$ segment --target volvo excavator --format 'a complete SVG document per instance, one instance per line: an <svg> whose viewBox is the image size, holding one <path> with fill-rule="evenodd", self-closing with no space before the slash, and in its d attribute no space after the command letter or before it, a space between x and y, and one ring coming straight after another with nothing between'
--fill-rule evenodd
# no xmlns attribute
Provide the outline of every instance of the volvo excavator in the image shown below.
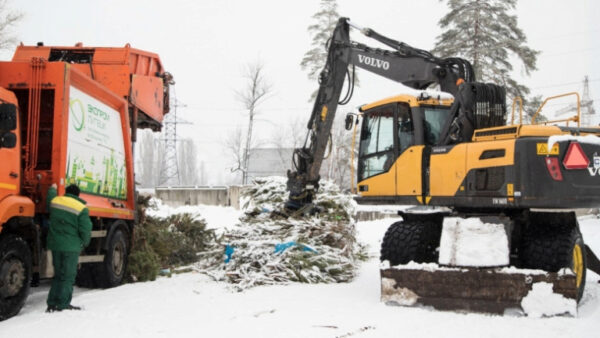
<svg viewBox="0 0 600 338"><path fill-rule="evenodd" d="M285 208L303 211L312 210L312 200L319 187L319 173L330 137L334 118L339 105L348 103L354 88L354 71L357 67L412 88L412 92L361 106L358 114L347 114L346 129L357 128L361 118L357 178L357 202L364 204L390 204L415 206L400 212L402 221L391 224L382 241L381 260L382 301L404 305L421 305L444 309L502 313L511 308L523 309L522 303L537 285L551 285L552 292L577 305L583 294L587 269L600 273L600 263L589 247L584 244L574 209L598 207L600 203L600 137L600 128L579 126L579 116L568 119L563 127L549 121L536 124L541 106L528 124L508 120L505 89L499 85L476 82L474 69L468 61L460 58L441 58L355 24L346 18L340 18L328 43L327 60L319 78L320 86L307 127L308 131L304 145L293 152L293 169L288 172L289 197ZM474 219L483 227L500 225L505 247L505 261L465 266L442 257L442 251L455 250L456 242L441 241L449 220L461 224ZM351 28L389 48L374 48L350 39ZM344 87L348 91L341 100Z"/></svg>

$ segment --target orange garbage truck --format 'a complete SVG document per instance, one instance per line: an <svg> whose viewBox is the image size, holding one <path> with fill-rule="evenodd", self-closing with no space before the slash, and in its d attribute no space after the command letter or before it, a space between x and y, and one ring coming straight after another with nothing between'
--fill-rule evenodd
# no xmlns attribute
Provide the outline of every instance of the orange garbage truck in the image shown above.
<svg viewBox="0 0 600 338"><path fill-rule="evenodd" d="M77 279L80 285L91 287L111 287L120 284L124 276L136 221L133 146L138 128L148 128L159 132L165 114L169 112L169 85L173 83L172 76L164 70L158 55L126 46L117 48L97 47L84 47L80 42L73 47L50 47L38 42L37 46L18 46L11 61L0 62L0 320L16 315L26 300L30 285L35 285L39 279L53 277L51 257L45 248L45 238L49 224L46 206L46 192L53 183L57 183L59 194L63 194L66 186L73 184L79 185L82 199L86 199L93 225L91 243L80 256L80 267Z"/></svg>

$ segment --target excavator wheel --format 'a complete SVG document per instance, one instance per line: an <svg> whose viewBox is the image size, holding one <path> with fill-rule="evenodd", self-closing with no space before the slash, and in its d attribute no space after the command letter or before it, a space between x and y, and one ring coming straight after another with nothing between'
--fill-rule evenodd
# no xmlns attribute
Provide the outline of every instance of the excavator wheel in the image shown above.
<svg viewBox="0 0 600 338"><path fill-rule="evenodd" d="M581 299L585 285L587 264L585 246L577 224L556 224L556 222L548 219L548 223L532 223L526 228L523 236L520 257L524 268L535 269L540 269L551 272L557 272L563 268L570 268L576 276L577 296L577 302Z"/></svg>
<svg viewBox="0 0 600 338"><path fill-rule="evenodd" d="M388 260L392 266L400 264L405 264L411 261L422 263L437 262L438 255L437 248L439 247L441 232L441 223L428 220L411 219L397 222L390 225L384 236L382 243L380 261Z"/></svg>

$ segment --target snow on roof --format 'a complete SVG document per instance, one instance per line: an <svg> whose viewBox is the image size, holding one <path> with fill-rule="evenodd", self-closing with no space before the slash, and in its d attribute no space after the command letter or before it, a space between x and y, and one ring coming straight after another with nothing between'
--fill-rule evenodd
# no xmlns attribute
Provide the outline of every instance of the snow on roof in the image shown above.
<svg viewBox="0 0 600 338"><path fill-rule="evenodd" d="M428 89L424 90L419 90L408 88L404 88L402 93L373 102L361 105L360 109L369 109L375 106L378 106L386 102L398 101L403 99L403 97L407 97L422 98L425 100L429 100L429 99L442 101L447 100L453 100L454 96L449 93L445 92Z"/></svg>
<svg viewBox="0 0 600 338"><path fill-rule="evenodd" d="M566 141L576 141L582 143L600 145L600 137L591 134L583 136L565 135L554 135L549 137L547 143L548 149L552 149L553 145L556 143Z"/></svg>

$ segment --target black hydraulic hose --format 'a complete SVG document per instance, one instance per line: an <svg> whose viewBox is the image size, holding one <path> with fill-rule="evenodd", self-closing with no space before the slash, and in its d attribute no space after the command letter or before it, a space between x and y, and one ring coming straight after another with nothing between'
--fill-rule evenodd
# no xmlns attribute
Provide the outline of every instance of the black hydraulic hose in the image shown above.
<svg viewBox="0 0 600 338"><path fill-rule="evenodd" d="M348 71L348 69L346 74L348 79L348 90L345 96L342 100L337 103L340 105L344 105L348 103L351 99L352 98L355 84L355 66L353 63L352 68L352 75L350 75L350 71Z"/></svg>

